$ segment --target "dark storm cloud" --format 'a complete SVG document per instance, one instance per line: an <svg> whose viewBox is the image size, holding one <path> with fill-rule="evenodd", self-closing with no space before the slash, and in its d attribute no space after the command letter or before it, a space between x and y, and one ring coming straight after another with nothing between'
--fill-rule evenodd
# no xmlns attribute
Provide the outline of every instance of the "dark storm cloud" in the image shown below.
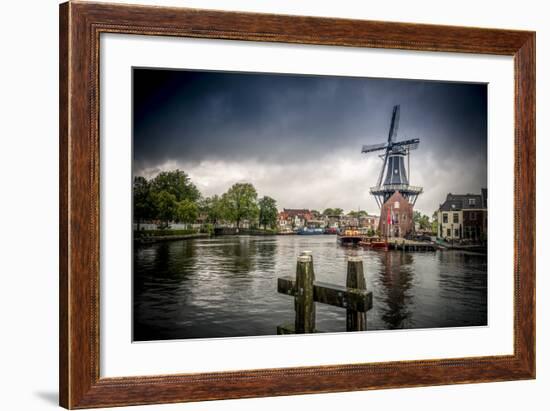
<svg viewBox="0 0 550 411"><path fill-rule="evenodd" d="M401 104L401 112L398 139L418 137L421 141L419 149L413 153L411 166L412 184L425 185L424 207L431 212L446 192L461 189L475 191L486 185L487 123L487 94L485 85L458 83L338 77L232 73L134 69L134 174L153 174L163 169L178 166L198 177L210 178L215 186L216 175L225 173L241 179L253 179L265 174L264 186L284 197L278 201L281 207L300 206L287 203L295 199L276 186L275 178L285 178L285 170L295 172L291 177L309 181L323 177L325 191L334 183L334 191L346 182L332 173L330 165L345 167L340 173L356 173L345 181L353 181L353 188L362 181L362 193L376 183L376 173L381 164L374 154L360 155L361 145L386 142L393 104ZM362 204L374 204L370 196L362 194ZM326 198L309 207L318 207L331 202ZM215 167L220 170L207 170L205 165ZM341 159L352 163L344 166ZM438 187L430 194L430 187ZM210 190L205 182L203 189Z"/></svg>

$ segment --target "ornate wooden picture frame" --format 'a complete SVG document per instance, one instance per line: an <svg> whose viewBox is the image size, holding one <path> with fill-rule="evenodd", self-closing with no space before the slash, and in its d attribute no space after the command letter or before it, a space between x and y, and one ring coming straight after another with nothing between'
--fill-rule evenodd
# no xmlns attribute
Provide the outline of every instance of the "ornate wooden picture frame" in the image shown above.
<svg viewBox="0 0 550 411"><path fill-rule="evenodd" d="M60 334L60 405L67 408L84 408L330 392L527 379L535 378L535 32L274 15L211 11L191 9L70 2L60 5ZM99 62L101 33L122 33L126 34L276 42L442 52L473 53L514 56L515 90L514 262L514 354L466 358L335 365L135 377L100 378L99 300L100 210L99 195Z"/></svg>

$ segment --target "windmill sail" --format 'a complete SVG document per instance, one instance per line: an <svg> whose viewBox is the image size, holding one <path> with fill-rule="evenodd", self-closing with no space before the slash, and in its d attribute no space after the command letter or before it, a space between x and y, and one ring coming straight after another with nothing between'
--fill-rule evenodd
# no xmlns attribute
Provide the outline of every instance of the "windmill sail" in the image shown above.
<svg viewBox="0 0 550 411"><path fill-rule="evenodd" d="M419 144L419 140L420 139L417 138L413 139L405 140L394 143L393 142L393 147L400 147L404 149L411 150L417 149Z"/></svg>
<svg viewBox="0 0 550 411"><path fill-rule="evenodd" d="M392 144L397 134L398 127L399 125L400 109L400 105L396 105L395 107L394 105L393 111L390 129L388 137L388 144Z"/></svg>
<svg viewBox="0 0 550 411"><path fill-rule="evenodd" d="M387 147L386 143L379 143L381 144L364 145L363 144L361 153L365 153L382 150L386 148Z"/></svg>

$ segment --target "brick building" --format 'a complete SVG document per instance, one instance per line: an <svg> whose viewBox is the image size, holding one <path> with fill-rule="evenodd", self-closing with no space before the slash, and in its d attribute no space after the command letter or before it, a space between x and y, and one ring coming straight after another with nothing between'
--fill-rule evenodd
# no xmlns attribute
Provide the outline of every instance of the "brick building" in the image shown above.
<svg viewBox="0 0 550 411"><path fill-rule="evenodd" d="M364 228L371 230L377 230L379 226L379 222L380 220L379 216L366 214L368 215L361 216L359 219L359 227Z"/></svg>
<svg viewBox="0 0 550 411"><path fill-rule="evenodd" d="M308 221L314 220L314 217L311 211L306 209L283 209L283 211L279 213L277 221L279 228L298 228L305 227Z"/></svg>
<svg viewBox="0 0 550 411"><path fill-rule="evenodd" d="M396 237L404 238L414 231L413 212L413 206L407 199L403 197L399 191L395 191L382 206L379 223L379 228L381 236Z"/></svg>
<svg viewBox="0 0 550 411"><path fill-rule="evenodd" d="M444 203L439 206L438 213L438 237L447 241L464 240L468 240L476 242L485 242L487 233L487 189L482 189L480 194L448 194Z"/></svg>

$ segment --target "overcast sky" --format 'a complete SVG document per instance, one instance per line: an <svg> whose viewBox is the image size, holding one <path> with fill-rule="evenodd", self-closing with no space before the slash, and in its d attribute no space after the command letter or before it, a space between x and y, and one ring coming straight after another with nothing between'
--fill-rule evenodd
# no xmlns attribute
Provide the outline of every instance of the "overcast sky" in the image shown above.
<svg viewBox="0 0 550 411"><path fill-rule="evenodd" d="M415 206L430 217L448 193L479 193L482 187L487 187L487 86L483 84L341 77L134 69L134 174L152 178L161 171L178 168L188 173L203 195L223 194L235 182L251 182L260 196L268 195L276 199L279 208L305 208L322 210L328 207L340 207L347 211L360 208L374 214L379 210L368 188L376 184L382 162L375 153L361 154L361 145L387 142L393 105L401 104L401 113L397 139L420 138L420 146L412 152L410 183L425 188Z"/></svg>

